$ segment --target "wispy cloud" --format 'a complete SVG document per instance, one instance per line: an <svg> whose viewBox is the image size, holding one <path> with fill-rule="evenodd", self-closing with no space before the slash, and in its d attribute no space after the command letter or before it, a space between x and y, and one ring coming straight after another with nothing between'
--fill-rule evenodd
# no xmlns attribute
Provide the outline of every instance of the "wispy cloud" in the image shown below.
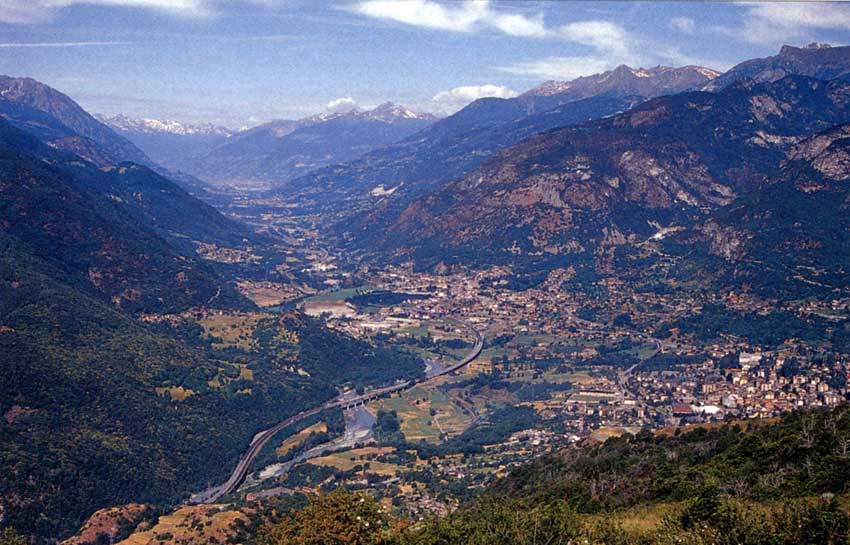
<svg viewBox="0 0 850 545"><path fill-rule="evenodd" d="M513 74L532 77L536 79L557 80L570 80L579 77L602 72L610 68L612 64L608 59L594 56L554 56L541 59L520 62L505 66L496 67L497 70Z"/></svg>
<svg viewBox="0 0 850 545"><path fill-rule="evenodd" d="M562 26L550 26L546 24L542 13L522 13L493 8L490 0L469 0L459 3L443 3L432 0L364 0L348 7L350 11L373 18L393 21L411 26L444 31L468 33L483 31L494 31L515 37L543 39L561 39L608 49L622 49L626 33L616 24L602 20L593 20L570 23Z"/></svg>
<svg viewBox="0 0 850 545"><path fill-rule="evenodd" d="M618 25L603 19L570 23L552 30L551 34L563 40L575 43L589 49L589 53L581 55L553 56L494 67L499 71L541 79L554 79L567 80L600 72L619 64L639 64L645 60L644 56L634 52L635 45L639 40Z"/></svg>
<svg viewBox="0 0 850 545"><path fill-rule="evenodd" d="M676 17L670 20L670 24L672 28L680 32L687 34L694 34L696 31L696 23L694 19L689 17Z"/></svg>
<svg viewBox="0 0 850 545"><path fill-rule="evenodd" d="M142 8L162 11L175 14L195 17L209 14L208 2L201 0L3 0L0 4L0 22L24 24L43 22L52 19L61 9L80 4L109 6Z"/></svg>
<svg viewBox="0 0 850 545"><path fill-rule="evenodd" d="M793 41L814 39L813 33L817 31L837 30L842 31L850 30L850 4L839 2L766 2L762 3L745 3L741 5L748 9L740 27L719 27L714 29L724 34L752 43L768 45L776 45Z"/></svg>
<svg viewBox="0 0 850 545"><path fill-rule="evenodd" d="M239 0L235 1L215 0L1 0L0 5L0 22L19 24L29 24L48 21L63 9L77 5L93 5L149 9L186 17L205 17L241 6L250 5L268 8L274 8L282 5L282 0Z"/></svg>
<svg viewBox="0 0 850 545"><path fill-rule="evenodd" d="M516 97L518 93L506 87L489 84L484 85L462 86L438 93L432 99L431 110L443 114L451 114L477 99L488 97L505 98Z"/></svg>
<svg viewBox="0 0 850 545"><path fill-rule="evenodd" d="M122 46L135 45L135 42L107 41L84 41L80 42L31 42L9 43L0 43L0 48L56 48L79 47L115 46Z"/></svg>

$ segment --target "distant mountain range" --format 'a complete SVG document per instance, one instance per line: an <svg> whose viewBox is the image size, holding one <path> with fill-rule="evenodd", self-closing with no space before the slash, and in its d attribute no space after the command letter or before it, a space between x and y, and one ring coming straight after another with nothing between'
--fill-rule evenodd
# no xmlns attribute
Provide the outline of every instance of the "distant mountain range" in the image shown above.
<svg viewBox="0 0 850 545"><path fill-rule="evenodd" d="M95 118L116 130L126 133L137 134L171 134L183 136L194 135L230 137L237 132L227 128L207 123L203 124L185 124L172 120L144 119L133 119L123 115L107 116L100 114L95 114Z"/></svg>
<svg viewBox="0 0 850 545"><path fill-rule="evenodd" d="M599 74L577 78L570 81L548 81L526 92L523 96L550 96L559 95L564 100L574 100L602 95L652 97L680 92L705 85L722 74L710 68L698 66L673 67L661 66L647 69L641 68L635 69L622 64L617 68Z"/></svg>
<svg viewBox="0 0 850 545"><path fill-rule="evenodd" d="M99 120L143 150L152 160L166 168L184 172L191 172L195 161L226 141L238 132L227 128L210 124L191 125L169 120L145 119L132 119L122 115L109 117L101 115L95 115Z"/></svg>
<svg viewBox="0 0 850 545"><path fill-rule="evenodd" d="M215 182L251 181L284 188L294 179L325 167L355 160L374 150L397 143L438 121L434 115L418 113L389 102L370 110L359 110L317 115L299 120L277 120L243 131L235 131L212 125L185 125L177 122L151 119L135 120L122 116L98 118L142 149L159 164ZM453 115L434 132L423 133L419 138L437 144L432 138L445 130L458 134L467 129L482 129L530 115L541 114L566 103L587 98L599 97L627 99L633 105L636 98L644 99L702 86L719 74L711 69L696 66L637 69L621 66L611 71L566 82L548 82L514 99L481 99L464 112ZM615 111L606 109L598 115L606 115ZM569 119L562 122L577 122L582 119Z"/></svg>
<svg viewBox="0 0 850 545"><path fill-rule="evenodd" d="M417 113L391 103L385 103L371 110L362 111L356 109L343 113L321 114L296 121L275 121L238 133L207 152L195 158L188 170L199 177L216 181L253 181L279 184L321 167L354 159L376 148L396 142L426 127L437 119L433 115Z"/></svg>

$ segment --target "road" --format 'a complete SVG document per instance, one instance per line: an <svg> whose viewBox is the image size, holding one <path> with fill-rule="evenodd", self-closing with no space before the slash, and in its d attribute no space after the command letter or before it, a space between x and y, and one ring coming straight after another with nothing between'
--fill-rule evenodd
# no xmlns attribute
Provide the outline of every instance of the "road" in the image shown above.
<svg viewBox="0 0 850 545"><path fill-rule="evenodd" d="M445 318L444 321L466 328L475 335L475 344L462 360L457 363L418 381L408 381L377 389L352 397L342 395L318 407L301 412L280 422L274 426L258 433L254 438L247 449L242 455L228 480L220 486L196 494L190 499L190 503L213 503L222 497L235 491L245 478L252 462L271 438L285 428L328 409L339 408L353 408L360 404L429 382L439 377L453 373L467 365L479 356L483 348L483 335L469 323L455 318Z"/></svg>

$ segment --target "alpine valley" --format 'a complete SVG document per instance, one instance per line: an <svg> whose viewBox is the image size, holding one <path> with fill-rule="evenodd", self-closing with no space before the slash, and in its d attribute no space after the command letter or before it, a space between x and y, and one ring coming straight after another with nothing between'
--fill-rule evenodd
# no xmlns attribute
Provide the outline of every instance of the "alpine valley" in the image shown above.
<svg viewBox="0 0 850 545"><path fill-rule="evenodd" d="M555 80L538 73L523 93L490 86L455 88L464 105L448 110L411 97L409 108L384 100L418 95L393 91L366 107L341 97L320 114L267 116L252 126L229 129L220 117L157 118L157 100L128 99L125 112L91 113L67 94L21 73L0 80L0 545L44 544L495 545L850 544L850 47L815 43L718 69L698 65L633 67L611 61L599 73ZM602 25L549 27L509 3L451 3L416 2L429 27L468 38L594 36ZM132 3L129 13L153 11L172 25L216 25L226 2ZM404 3L364 2L336 9L335 17L367 16L409 26ZM45 3L50 14L112 9L121 2ZM1 24L46 24L16 3ZM275 33L256 40L258 50L304 39ZM61 47L137 48L106 39ZM260 83L229 76L228 89L251 90ZM391 89L389 76L371 81L372 89ZM617 59L615 44L589 42ZM269 2L246 3L245 9L274 10ZM514 74L519 68L501 63L493 71ZM397 70L442 69L434 62ZM96 105L100 89L79 101ZM358 33L360 18L339 33Z"/></svg>

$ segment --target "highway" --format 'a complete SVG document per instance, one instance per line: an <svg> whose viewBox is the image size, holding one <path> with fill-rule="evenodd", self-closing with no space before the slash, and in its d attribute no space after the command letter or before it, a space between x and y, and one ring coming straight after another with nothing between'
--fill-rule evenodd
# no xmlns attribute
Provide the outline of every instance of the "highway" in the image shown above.
<svg viewBox="0 0 850 545"><path fill-rule="evenodd" d="M197 494L192 497L189 503L214 503L220 498L235 491L245 478L252 462L271 438L285 428L328 409L353 407L381 397L432 381L436 378L450 374L464 367L477 358L483 349L483 337L481 333L467 322L454 318L445 318L444 321L466 328L475 335L475 343L472 349L457 363L431 376L418 381L408 381L381 388L376 389L354 397L340 396L318 407L301 412L280 422L274 426L258 433L254 438L247 449L242 455L228 480L220 486Z"/></svg>

